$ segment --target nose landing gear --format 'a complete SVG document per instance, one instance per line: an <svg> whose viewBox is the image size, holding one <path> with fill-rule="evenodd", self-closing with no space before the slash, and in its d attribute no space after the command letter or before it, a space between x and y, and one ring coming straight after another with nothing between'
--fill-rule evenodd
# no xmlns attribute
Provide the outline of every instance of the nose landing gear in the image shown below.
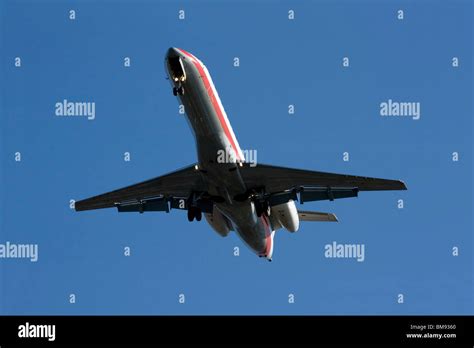
<svg viewBox="0 0 474 348"><path fill-rule="evenodd" d="M177 87L173 87L173 95L175 96L180 95L184 95L184 90L183 86L179 86Z"/></svg>
<svg viewBox="0 0 474 348"><path fill-rule="evenodd" d="M180 56L173 56L168 59L168 67L170 72L170 76L176 86L173 89L173 95L175 96L184 94L184 90L182 85L185 80L186 82L186 74L183 63Z"/></svg>

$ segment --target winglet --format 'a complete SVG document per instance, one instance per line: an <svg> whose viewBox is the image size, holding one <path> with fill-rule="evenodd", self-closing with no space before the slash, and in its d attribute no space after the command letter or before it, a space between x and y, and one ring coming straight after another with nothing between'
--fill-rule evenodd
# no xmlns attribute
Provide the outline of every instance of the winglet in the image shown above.
<svg viewBox="0 0 474 348"><path fill-rule="evenodd" d="M407 186L406 185L403 181L399 180L400 186L401 186L400 190L407 190Z"/></svg>

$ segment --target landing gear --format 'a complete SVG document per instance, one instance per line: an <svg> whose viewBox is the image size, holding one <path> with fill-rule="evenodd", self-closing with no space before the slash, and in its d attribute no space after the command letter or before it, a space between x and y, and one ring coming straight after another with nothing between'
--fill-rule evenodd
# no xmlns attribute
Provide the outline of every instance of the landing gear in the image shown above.
<svg viewBox="0 0 474 348"><path fill-rule="evenodd" d="M269 201L260 202L256 201L258 202L255 202L255 205L257 216L260 217L263 215L267 216L268 218L271 214L271 208L268 202Z"/></svg>
<svg viewBox="0 0 474 348"><path fill-rule="evenodd" d="M195 218L196 220L197 221L201 221L202 217L202 212L199 208L191 206L191 207L188 208L187 217L189 222L192 222Z"/></svg>
<svg viewBox="0 0 474 348"><path fill-rule="evenodd" d="M192 222L193 221L195 217L194 213L194 209L191 207L189 207L187 213L187 217L189 222Z"/></svg>
<svg viewBox="0 0 474 348"><path fill-rule="evenodd" d="M197 222L201 221L202 217L202 213L200 209L199 208L195 208L195 215L196 221L199 221Z"/></svg>
<svg viewBox="0 0 474 348"><path fill-rule="evenodd" d="M180 95L184 95L184 90L183 86L178 86L180 87L173 87L173 95L175 96Z"/></svg>

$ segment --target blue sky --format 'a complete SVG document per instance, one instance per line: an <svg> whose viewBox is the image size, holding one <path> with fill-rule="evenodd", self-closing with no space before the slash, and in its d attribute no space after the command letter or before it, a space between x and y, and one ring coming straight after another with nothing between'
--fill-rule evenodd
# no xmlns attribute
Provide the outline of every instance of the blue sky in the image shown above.
<svg viewBox="0 0 474 348"><path fill-rule="evenodd" d="M467 1L302 1L182 2L160 1L70 1L1 1L0 6L1 98L0 243L38 243L39 260L0 259L0 314L473 314L472 132L472 4ZM114 209L77 213L70 209L68 200L88 197L163 174L197 161L193 137L165 78L164 56L169 46L181 47L199 57L209 69L242 149L257 149L259 162L292 167L403 180L409 188L404 192L364 192L356 199L309 203L300 208L337 213L340 223L303 223L297 233L276 232L273 263L257 258L234 234L222 239L205 222L189 224L184 212L137 214L120 214ZM63 100L96 102L96 119L55 117L55 104ZM332 242L365 244L365 261L324 258L324 246ZM380 116L380 103L389 100L421 103L421 119ZM131 67L123 67L123 57L131 57ZM186 20L178 20L178 10L185 9ZM342 67L343 56L351 59L349 68ZM350 152L350 162L341 160L344 151ZM123 161L124 151L131 153L131 162ZM404 20L397 20L398 9L404 9ZM125 246L131 247L131 257L123 256ZM240 67L233 67L233 57L240 57ZM459 57L459 67L452 67L452 57ZM76 10L76 20L69 20L70 9ZM295 10L295 20L288 20L289 9ZM295 105L295 115L288 115L289 104ZM186 303L178 303L178 294L185 294ZM452 152L459 152L459 161L452 162ZM76 294L76 304L69 303L69 294ZM235 246L240 247L240 257L232 255ZM452 247L459 247L459 256L452 256ZM288 303L288 294L295 294L295 303ZM404 199L404 209L398 209L397 200ZM404 304L397 303L398 294L404 294ZM15 57L21 57L21 67L15 67ZM21 162L15 162L15 152L21 152Z"/></svg>

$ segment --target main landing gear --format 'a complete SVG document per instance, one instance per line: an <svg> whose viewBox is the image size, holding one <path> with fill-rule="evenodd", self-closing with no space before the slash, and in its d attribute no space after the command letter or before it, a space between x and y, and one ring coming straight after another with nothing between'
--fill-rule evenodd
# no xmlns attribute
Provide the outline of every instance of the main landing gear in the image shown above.
<svg viewBox="0 0 474 348"><path fill-rule="evenodd" d="M195 219L197 220L195 221L201 221L202 217L202 210L196 207L190 206L187 213L188 221L191 222Z"/></svg>
<svg viewBox="0 0 474 348"><path fill-rule="evenodd" d="M173 87L173 94L174 96L181 95L181 96L184 95L184 90L183 86L179 86L177 87Z"/></svg>
<svg viewBox="0 0 474 348"><path fill-rule="evenodd" d="M264 215L268 217L269 217L271 213L271 208L268 202L269 201L258 202L257 200L255 203L256 213L258 217L262 217L260 216Z"/></svg>

